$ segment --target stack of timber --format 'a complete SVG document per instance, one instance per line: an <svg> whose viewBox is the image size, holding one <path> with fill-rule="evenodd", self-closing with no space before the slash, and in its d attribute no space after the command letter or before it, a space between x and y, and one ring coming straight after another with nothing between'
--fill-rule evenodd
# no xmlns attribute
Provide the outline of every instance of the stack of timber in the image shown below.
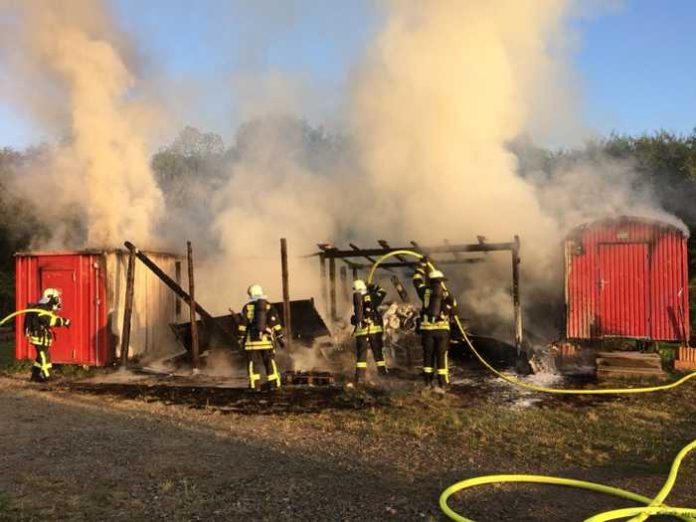
<svg viewBox="0 0 696 522"><path fill-rule="evenodd" d="M675 370L696 370L696 348L688 347L684 346L680 346L677 353L677 356L674 363Z"/></svg>
<svg viewBox="0 0 696 522"><path fill-rule="evenodd" d="M662 370L661 359L658 353L622 352L599 352L596 362L597 366L597 375L601 377L618 376L666 376L665 372Z"/></svg>

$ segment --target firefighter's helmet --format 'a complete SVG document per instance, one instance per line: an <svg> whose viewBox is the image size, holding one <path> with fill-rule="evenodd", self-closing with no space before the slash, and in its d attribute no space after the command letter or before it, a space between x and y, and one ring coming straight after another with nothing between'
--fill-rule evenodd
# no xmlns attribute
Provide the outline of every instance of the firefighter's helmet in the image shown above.
<svg viewBox="0 0 696 522"><path fill-rule="evenodd" d="M247 292L249 297L254 300L261 299L265 297L264 294L262 287L258 284L253 284L248 287L248 288Z"/></svg>
<svg viewBox="0 0 696 522"><path fill-rule="evenodd" d="M367 287L364 281L360 279L356 279L353 283L353 291L355 292L366 293L367 289Z"/></svg>
<svg viewBox="0 0 696 522"><path fill-rule="evenodd" d="M440 270L434 269L429 273L429 275L428 276L430 280L442 280L444 279L444 275Z"/></svg>
<svg viewBox="0 0 696 522"><path fill-rule="evenodd" d="M60 290L53 288L47 288L43 290L41 302L45 304L51 304L54 310L60 309L62 304L61 299L61 294Z"/></svg>

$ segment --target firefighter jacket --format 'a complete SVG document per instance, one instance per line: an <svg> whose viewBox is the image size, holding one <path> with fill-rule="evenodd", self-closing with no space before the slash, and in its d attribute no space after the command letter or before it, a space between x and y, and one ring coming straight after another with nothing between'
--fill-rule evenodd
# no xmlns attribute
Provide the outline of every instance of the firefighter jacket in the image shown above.
<svg viewBox="0 0 696 522"><path fill-rule="evenodd" d="M244 306L240 314L238 326L238 332L240 343L246 351L255 350L270 350L275 348L275 341L282 343L283 335L283 328L280 322L279 317L274 307L265 299L257 299L259 300L251 301Z"/></svg>
<svg viewBox="0 0 696 522"><path fill-rule="evenodd" d="M369 285L367 293L354 292L353 297L353 315L350 322L355 326L354 335L360 337L383 332L382 317L378 309L386 295L386 291L381 288L377 285Z"/></svg>
<svg viewBox="0 0 696 522"><path fill-rule="evenodd" d="M426 265L419 265L414 274L412 280L422 304L420 316L419 327L420 331L450 330L450 323L457 313L457 305L456 300L451 294L442 281L435 281L427 282L425 274Z"/></svg>
<svg viewBox="0 0 696 522"><path fill-rule="evenodd" d="M24 328L24 332L29 341L32 345L47 348L52 345L55 335L52 329L54 327L60 327L69 325L69 320L58 316L54 314L52 304L35 303L33 304L28 304L26 308L31 308L45 310L52 314L41 314L34 312L27 313L25 317Z"/></svg>

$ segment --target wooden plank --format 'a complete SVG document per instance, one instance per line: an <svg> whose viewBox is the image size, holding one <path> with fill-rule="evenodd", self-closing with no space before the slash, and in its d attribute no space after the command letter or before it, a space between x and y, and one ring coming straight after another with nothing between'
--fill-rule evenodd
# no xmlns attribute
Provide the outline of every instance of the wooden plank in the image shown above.
<svg viewBox="0 0 696 522"><path fill-rule="evenodd" d="M598 357L609 358L618 358L643 359L647 360L654 359L660 360L659 354L653 353L629 352L598 352Z"/></svg>
<svg viewBox="0 0 696 522"><path fill-rule="evenodd" d="M595 361L598 367L606 368L610 368L612 367L648 369L655 368L661 370L662 364L660 359L654 360L617 359L617 358L608 359L604 358L599 358Z"/></svg>
<svg viewBox="0 0 696 522"><path fill-rule="evenodd" d="M634 375L636 376L647 375L666 376L665 371L651 368L618 368L612 367L610 368L598 368L597 373L599 375Z"/></svg>

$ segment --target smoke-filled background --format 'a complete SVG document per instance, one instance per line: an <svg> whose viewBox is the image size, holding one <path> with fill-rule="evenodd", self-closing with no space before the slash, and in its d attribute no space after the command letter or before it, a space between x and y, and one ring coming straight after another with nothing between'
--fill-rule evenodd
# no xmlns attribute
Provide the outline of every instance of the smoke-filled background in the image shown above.
<svg viewBox="0 0 696 522"><path fill-rule="evenodd" d="M544 306L561 294L561 240L570 228L595 218L625 214L655 217L682 224L664 209L667 189L655 190L654 169L641 162L641 140L615 137L608 141L594 140L581 117L584 103L568 59L578 38L568 21L574 16L590 16L588 4L561 0L495 0L392 1L376 5L379 23L350 69L348 85L339 89L304 81L292 71L233 70L227 79L238 108L239 127L231 138L189 127L179 132L185 114L195 113L197 97L154 67L117 23L107 4L98 1L2 0L2 95L44 130L53 143L6 161L5 191L29 213L34 232L29 234L25 220L6 227L36 248L120 247L127 238L142 248L181 251L186 239L192 239L199 262L199 300L215 312L241 307L248 284L259 281L273 299L280 297L279 237L287 237L291 251L292 297L319 297L318 260L301 256L315 252L317 243L374 245L381 237L397 245L412 239L427 244L475 242L478 235L492 242L510 241L516 233L522 239L523 301L534 327L552 331ZM510 333L509 256L490 253L483 262L450 271L466 316L504 335ZM307 3L291 3L283 9L267 2L237 11L258 31L249 35L249 48L259 45L257 34L273 34L312 7ZM567 147L551 153L535 143L550 143ZM670 209L689 219L689 210L673 202ZM171 103L177 92L185 103ZM233 54L239 50L220 48L218 52Z"/></svg>

